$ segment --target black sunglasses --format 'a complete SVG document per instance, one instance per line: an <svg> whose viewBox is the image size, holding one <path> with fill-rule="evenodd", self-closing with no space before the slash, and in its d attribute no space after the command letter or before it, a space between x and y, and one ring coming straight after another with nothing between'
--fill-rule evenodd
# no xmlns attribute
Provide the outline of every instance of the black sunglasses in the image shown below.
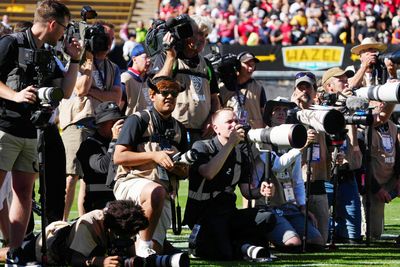
<svg viewBox="0 0 400 267"><path fill-rule="evenodd" d="M168 95L172 94L170 95L174 98L176 98L178 96L179 92L175 91L161 90L163 91L158 91L157 94L160 94L164 97L168 97Z"/></svg>
<svg viewBox="0 0 400 267"><path fill-rule="evenodd" d="M303 77L306 76L314 80L315 81L316 79L315 75L313 73L309 72L300 72L296 74L295 79L298 79Z"/></svg>
<svg viewBox="0 0 400 267"><path fill-rule="evenodd" d="M60 22L56 20L55 21L56 23L64 28L65 31L68 27L66 26Z"/></svg>

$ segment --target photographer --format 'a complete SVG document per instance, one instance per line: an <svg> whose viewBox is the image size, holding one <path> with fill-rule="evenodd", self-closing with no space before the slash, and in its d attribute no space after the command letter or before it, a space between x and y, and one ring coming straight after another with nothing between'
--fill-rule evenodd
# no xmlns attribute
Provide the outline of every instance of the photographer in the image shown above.
<svg viewBox="0 0 400 267"><path fill-rule="evenodd" d="M329 174L329 165L327 145L326 140L326 136L324 132L319 132L313 129L308 129L308 137L313 140L312 145L313 154L311 163L311 174L309 186L310 195L306 197L308 200L309 210L314 214L317 221L317 227L322 236L324 242L326 242L328 238L328 227L329 215L328 202L324 182L328 180ZM295 87L291 100L298 106L300 110L307 110L313 105L316 98L317 89L315 75L310 72L300 72L296 74ZM303 179L307 178L307 164L306 153L303 153L302 158L302 165Z"/></svg>
<svg viewBox="0 0 400 267"><path fill-rule="evenodd" d="M267 235L273 228L275 224L275 217L269 212L252 208L239 210L236 206L236 199L235 188L238 184L242 193L247 198L271 197L273 193L273 185L263 181L259 188L250 189L252 170L249 166L252 159L245 143L243 143L245 136L245 131L238 121L236 114L229 107L217 111L213 116L212 125L216 136L212 139L197 141L193 146L199 153L198 160L190 167L189 192L183 223L190 226L193 236L198 231L197 235L189 246L195 245L193 253L199 257L214 260L231 260L246 257L253 259L269 257L269 253L266 247L268 243ZM258 253L248 253L249 244L262 246L257 249ZM255 160L261 160L256 156Z"/></svg>
<svg viewBox="0 0 400 267"><path fill-rule="evenodd" d="M336 196L334 201L336 210L335 215L335 235L333 238L338 242L359 242L361 239L361 206L357 184L355 175L355 171L361 168L362 158L362 154L358 142L356 125L346 125L346 131L338 136L333 136L331 141L336 141L342 144L338 147L339 151L336 162L332 162L334 168L338 168L338 172L337 177L333 177L327 184L328 188L335 188L334 182L338 184L332 198ZM348 78L350 78L355 74L351 71L346 71L336 67L327 70L323 75L321 83L327 93L337 95L337 99L342 100L354 94L349 87Z"/></svg>
<svg viewBox="0 0 400 267"><path fill-rule="evenodd" d="M173 54L174 58L165 57L163 54L159 54L156 59L153 66L153 71L159 71L156 76L168 76L172 77L182 85L185 90L177 97L177 105L172 115L185 126L189 134L191 144L200 139L209 136L212 131L209 124L211 116L220 106L218 95L218 84L211 64L200 54L203 50L206 43L207 36L211 31L212 27L210 22L207 18L199 16L186 17L192 28L193 36L180 40L181 44L181 48L171 47L173 43L179 41L174 39L170 32L166 33L163 43L167 46L166 53L171 53L171 50L177 50L177 55Z"/></svg>
<svg viewBox="0 0 400 267"><path fill-rule="evenodd" d="M83 176L82 169L76 157L76 153L80 145L93 131L84 122L87 118L93 116L95 108L101 103L107 101L112 101L118 104L120 103L122 92L121 93L120 71L117 65L106 57L110 51L114 37L113 25L100 21L89 27L90 37L93 41L105 39L108 41L102 46L95 46L100 43L93 42L93 46L85 46L85 60L80 69L80 74L77 80L73 95L67 100L63 100L60 105L60 126L63 131L62 137L66 151L67 168L66 166L67 182L64 215L64 220L68 219L69 214L74 197L75 187L78 178ZM78 210L80 215L84 214L83 201L84 191L81 191L78 201ZM81 181L81 190L84 189L84 183Z"/></svg>
<svg viewBox="0 0 400 267"><path fill-rule="evenodd" d="M282 147L273 145L272 162L272 172L273 170L272 180L276 191L274 195L268 203L276 217L277 221L276 225L269 235L271 241L276 247L286 251L300 252L300 247L305 229L304 225L305 219L305 191L303 178L301 170L301 154L306 146L301 149L293 148L289 150ZM278 97L267 102L266 111L264 115L266 123L269 127L275 127L286 123L288 110L294 108L295 104L282 97ZM313 213L308 212L309 220L307 231L307 242L309 249L312 244L315 249L319 249L325 244L320 233L316 227L317 223ZM265 199L261 199L256 200L256 205L262 207L266 205Z"/></svg>
<svg viewBox="0 0 400 267"><path fill-rule="evenodd" d="M158 77L149 82L149 93L153 106L153 110L145 110L130 116L126 120L117 141L114 156L114 163L121 166L118 167L114 189L116 199L130 199L137 203L144 209L146 217L149 218L149 227L140 232L136 247L137 256L146 257L155 253L168 253L166 245L166 232L171 224L171 208L170 197L174 197L178 184L178 179L187 177L188 169L186 164L175 164L170 158L179 151L187 151L187 136L184 126L176 120L171 115L175 107L178 94L182 89L179 84L168 77Z"/></svg>
<svg viewBox="0 0 400 267"><path fill-rule="evenodd" d="M81 164L84 175L83 179L86 185L86 191L84 203L84 207L87 212L91 211L95 209L100 209L104 208L107 202L115 199L112 190L105 186L110 164L114 151L115 144L123 124L122 116L118 105L114 102L108 101L98 105L95 110L95 117L96 131L94 135L90 136L81 144L77 154L77 158Z"/></svg>
<svg viewBox="0 0 400 267"><path fill-rule="evenodd" d="M383 43L377 41L372 37L368 37L363 39L360 45L355 46L351 49L351 53L361 56L360 57L361 64L360 67L355 74L349 81L349 88L351 89L358 88L364 86L369 86L381 84L385 83L387 81L379 81L379 79L384 77L379 77L383 70L378 58L378 54L386 51L387 45ZM385 59L384 64L389 76L389 80L392 79L396 79L397 75L397 70L394 65L389 59Z"/></svg>
<svg viewBox="0 0 400 267"><path fill-rule="evenodd" d="M151 65L150 57L146 53L143 44L137 44L132 50L130 54L131 58L128 64L128 71L121 73L121 82L123 93L123 101L121 101L122 106L121 111L126 115L130 115L137 111L145 109L152 105L148 95L148 87L146 83L147 78L147 73Z"/></svg>
<svg viewBox="0 0 400 267"><path fill-rule="evenodd" d="M70 12L64 4L53 0L47 0L39 3L35 12L33 26L25 31L5 36L0 39L0 97L2 101L2 115L0 119L0 129L1 135L0 142L2 159L0 161L0 185L2 184L7 171L12 171L14 196L10 209L10 219L11 223L10 234L10 251L7 257L8 262L17 263L18 253L23 239L30 213L32 200L32 189L37 170L36 166L37 160L37 145L35 125L30 121L31 113L35 110L39 101L37 93L39 86L57 86L61 87L67 99L71 94L76 79L81 48L77 40L73 38L70 43L65 43L66 51L71 57L70 65L65 75L60 69L52 56L43 56L45 43L55 46L57 42L63 35L65 29L70 19ZM45 66L38 65L35 59L41 59L47 61ZM21 54L26 52L33 57L23 59ZM37 74L40 69L42 75Z"/></svg>
<svg viewBox="0 0 400 267"><path fill-rule="evenodd" d="M256 64L260 61L251 53L246 51L241 53L237 57L237 59L240 63L240 68L238 71L236 81L234 81L234 88L228 88L226 83L220 89L220 96L223 107L232 107L235 111L242 125L249 125L253 128L261 128L265 127L262 117L266 101L265 89L255 80L251 77L256 68Z"/></svg>

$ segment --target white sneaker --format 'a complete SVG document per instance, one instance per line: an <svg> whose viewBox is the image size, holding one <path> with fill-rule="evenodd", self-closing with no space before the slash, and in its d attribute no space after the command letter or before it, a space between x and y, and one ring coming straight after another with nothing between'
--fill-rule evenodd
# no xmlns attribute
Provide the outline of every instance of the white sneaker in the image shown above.
<svg viewBox="0 0 400 267"><path fill-rule="evenodd" d="M156 254L156 252L152 249L148 247L141 247L136 250L136 255L140 257L146 258L151 255Z"/></svg>

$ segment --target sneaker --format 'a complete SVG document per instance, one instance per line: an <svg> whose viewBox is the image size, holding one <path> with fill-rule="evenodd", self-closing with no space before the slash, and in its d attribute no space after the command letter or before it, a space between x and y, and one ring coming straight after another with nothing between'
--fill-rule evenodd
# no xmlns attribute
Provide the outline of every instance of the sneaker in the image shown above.
<svg viewBox="0 0 400 267"><path fill-rule="evenodd" d="M10 249L7 253L5 267L23 267L27 266L32 267L39 267L42 265L38 263L39 262L24 259L21 247L16 249Z"/></svg>
<svg viewBox="0 0 400 267"><path fill-rule="evenodd" d="M153 249L146 247L141 247L143 248L138 248L136 251L136 255L140 257L146 258L151 255L156 254L156 253Z"/></svg>

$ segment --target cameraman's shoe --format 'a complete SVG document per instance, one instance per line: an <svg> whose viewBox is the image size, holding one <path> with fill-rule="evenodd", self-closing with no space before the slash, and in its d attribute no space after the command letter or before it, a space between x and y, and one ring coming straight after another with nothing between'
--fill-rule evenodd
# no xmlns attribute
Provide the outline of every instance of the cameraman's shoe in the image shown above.
<svg viewBox="0 0 400 267"><path fill-rule="evenodd" d="M39 267L42 265L38 263L38 262L25 259L21 248L16 248L18 249L10 249L7 253L5 267L26 267L24 266L31 267Z"/></svg>

